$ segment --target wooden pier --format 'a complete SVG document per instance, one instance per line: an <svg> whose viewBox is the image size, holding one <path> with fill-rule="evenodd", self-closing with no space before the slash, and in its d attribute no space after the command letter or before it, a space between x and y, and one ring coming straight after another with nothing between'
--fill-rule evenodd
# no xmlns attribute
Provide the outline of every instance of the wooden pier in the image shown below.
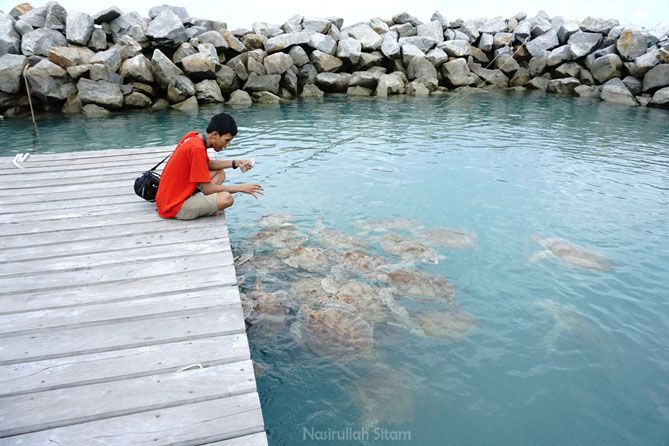
<svg viewBox="0 0 669 446"><path fill-rule="evenodd" d="M17 169L10 158L0 158L0 387L0 445L167 445L267 445L266 437L245 328L226 222L224 215L187 222L159 219L153 205L135 196L131 185L137 176L163 158L173 147L113 150L32 156Z"/></svg>

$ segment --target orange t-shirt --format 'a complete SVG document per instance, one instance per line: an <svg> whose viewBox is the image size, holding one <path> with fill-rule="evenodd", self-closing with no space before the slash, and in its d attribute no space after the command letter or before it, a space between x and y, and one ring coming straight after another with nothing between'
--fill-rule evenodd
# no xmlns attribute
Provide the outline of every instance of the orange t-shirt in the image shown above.
<svg viewBox="0 0 669 446"><path fill-rule="evenodd" d="M170 158L162 173L156 197L156 203L159 216L163 218L174 218L181 208L183 204L194 192L199 183L211 183L211 177L209 169L209 159L204 142L197 132L191 131L184 136Z"/></svg>

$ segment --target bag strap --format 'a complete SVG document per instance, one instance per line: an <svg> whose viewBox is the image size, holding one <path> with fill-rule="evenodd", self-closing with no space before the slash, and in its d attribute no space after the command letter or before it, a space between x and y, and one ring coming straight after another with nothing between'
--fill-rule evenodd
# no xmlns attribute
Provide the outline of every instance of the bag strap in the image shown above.
<svg viewBox="0 0 669 446"><path fill-rule="evenodd" d="M150 169L149 170L149 171L153 171L156 169L169 158L172 154L168 154L164 159ZM176 151L180 145L189 141L192 137L189 137L177 145L177 146L174 150Z"/></svg>

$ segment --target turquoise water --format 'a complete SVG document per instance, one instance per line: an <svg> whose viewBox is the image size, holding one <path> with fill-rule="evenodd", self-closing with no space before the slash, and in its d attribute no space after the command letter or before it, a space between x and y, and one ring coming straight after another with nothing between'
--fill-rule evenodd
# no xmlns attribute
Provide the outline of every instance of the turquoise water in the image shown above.
<svg viewBox="0 0 669 446"><path fill-rule="evenodd" d="M376 101L329 98L323 102L301 102L279 106L228 110L237 118L241 131L229 150L229 155L255 157L257 167L245 177L235 171L229 180L263 183L267 194L259 200L240 195L228 215L233 248L243 250L259 231L258 220L266 214L291 213L296 227L317 244L318 238L309 232L319 218L325 226L368 241L359 222L402 218L430 228L455 228L477 235L474 248L439 251L439 264L416 264L414 268L452 281L457 307L476 322L470 333L456 341L417 336L395 325L374 325L374 354L342 365L318 356L293 341L286 328L268 332L261 324L248 329L253 358L267 369L257 379L270 445L319 444L514 445L665 445L669 444L669 113L661 110L621 107L601 102L534 94L478 93L460 100L396 98ZM171 144L190 128L202 129L215 109L209 108L197 115L136 113L99 121L57 117L40 119L40 139L33 148L29 122L0 121L6 155L31 149L39 152ZM603 255L614 266L608 271L585 270L550 257L533 263L527 259L542 248L532 237L559 237ZM377 379L378 397L401 414L376 423L364 437L363 412L355 391L371 383L367 376L381 365L392 371L389 379ZM400 299L409 311L435 311L440 306ZM398 262L372 241L369 251ZM364 438L335 440L339 436Z"/></svg>

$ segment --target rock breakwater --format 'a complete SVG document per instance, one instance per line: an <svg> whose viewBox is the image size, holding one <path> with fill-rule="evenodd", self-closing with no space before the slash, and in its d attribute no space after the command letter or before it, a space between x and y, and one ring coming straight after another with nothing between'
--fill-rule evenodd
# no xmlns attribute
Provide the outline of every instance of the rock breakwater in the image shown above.
<svg viewBox="0 0 669 446"><path fill-rule="evenodd" d="M291 17L284 24L254 23L251 29L229 30L225 22L190 17L185 8L164 5L151 8L147 18L112 6L94 15L66 10L55 1L37 8L25 3L0 16L0 114L11 117L29 112L25 76L35 107L40 111L58 111L98 116L122 109L139 108L192 110L204 103L222 103L246 105L256 102L274 103L300 97L320 97L329 93L382 97L398 94L421 96L446 94L466 88L535 89L551 93L584 96L627 105L669 107L669 24L648 30L622 26L618 21L589 18L579 22L540 13L532 18L521 12L512 17L481 20L448 20L437 11L427 23L405 13L346 26L342 17Z"/></svg>

